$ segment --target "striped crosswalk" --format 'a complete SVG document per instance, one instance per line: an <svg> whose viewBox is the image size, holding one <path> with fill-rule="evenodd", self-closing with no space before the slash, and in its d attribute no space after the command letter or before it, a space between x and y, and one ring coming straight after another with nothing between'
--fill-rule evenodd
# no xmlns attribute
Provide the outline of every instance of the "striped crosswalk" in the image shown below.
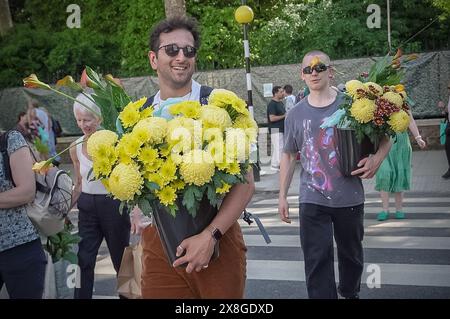
<svg viewBox="0 0 450 319"><path fill-rule="evenodd" d="M381 222L376 220L376 213L380 211L381 203L378 197L368 197L365 204L365 236L363 241L365 260L365 264L361 287L361 298L450 298L450 197L430 197L416 196L405 198L404 209L407 218L402 220L391 219ZM254 201L247 210L260 218L273 241L267 245L254 223L249 226L245 222L241 222L246 244L248 248L247 261L247 287L246 298L306 298L306 293L303 255L300 247L297 197L293 196L288 197L292 224L281 223L278 216L276 196ZM336 274L339 272L335 263ZM379 286L375 285L378 279Z"/></svg>

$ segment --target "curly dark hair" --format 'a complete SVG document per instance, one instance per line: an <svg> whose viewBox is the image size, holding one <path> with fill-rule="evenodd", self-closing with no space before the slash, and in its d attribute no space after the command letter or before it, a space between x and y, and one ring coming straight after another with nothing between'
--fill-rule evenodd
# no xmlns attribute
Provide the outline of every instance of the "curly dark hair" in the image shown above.
<svg viewBox="0 0 450 319"><path fill-rule="evenodd" d="M200 33L199 33L197 20L195 18L183 16L176 16L160 21L158 24L154 25L150 34L149 46L151 51L157 52L160 45L160 33L168 33L178 29L184 29L190 32L194 39L194 47L198 49L200 46Z"/></svg>

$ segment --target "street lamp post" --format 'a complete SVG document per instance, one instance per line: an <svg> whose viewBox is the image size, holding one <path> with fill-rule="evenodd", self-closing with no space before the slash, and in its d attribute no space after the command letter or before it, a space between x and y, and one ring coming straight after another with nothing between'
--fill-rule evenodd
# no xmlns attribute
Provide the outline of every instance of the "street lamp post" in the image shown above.
<svg viewBox="0 0 450 319"><path fill-rule="evenodd" d="M253 20L254 15L252 9L246 5L246 0L241 0L241 5L235 12L235 18L237 22L243 25L244 48L244 52L246 71L246 81L248 97L247 99L248 109L254 120L254 111L252 95L252 85L250 67L250 48L248 38L248 26ZM257 156L256 163L253 164L253 170L255 182L260 180L259 155L259 150L257 146Z"/></svg>

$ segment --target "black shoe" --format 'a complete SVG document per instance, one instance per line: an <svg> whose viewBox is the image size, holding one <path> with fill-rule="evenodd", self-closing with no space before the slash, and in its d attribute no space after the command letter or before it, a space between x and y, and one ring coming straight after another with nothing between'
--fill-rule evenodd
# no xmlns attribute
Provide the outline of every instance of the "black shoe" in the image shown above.
<svg viewBox="0 0 450 319"><path fill-rule="evenodd" d="M442 178L447 179L449 179L450 177L450 168L443 176L442 174Z"/></svg>

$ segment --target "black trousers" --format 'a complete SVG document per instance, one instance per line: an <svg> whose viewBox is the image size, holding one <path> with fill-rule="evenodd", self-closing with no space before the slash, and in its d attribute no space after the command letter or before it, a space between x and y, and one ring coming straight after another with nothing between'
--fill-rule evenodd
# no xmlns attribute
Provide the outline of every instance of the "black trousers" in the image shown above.
<svg viewBox="0 0 450 319"><path fill-rule="evenodd" d="M47 261L40 239L35 240L4 251L0 252L0 290L5 283L10 299L42 299L44 289L45 269Z"/></svg>
<svg viewBox="0 0 450 319"><path fill-rule="evenodd" d="M361 278L364 265L362 243L364 231L363 223L364 205L341 208L333 208L312 204L300 204L300 236L302 249L304 254L306 282L309 298L336 299L337 293L335 280L334 263L333 234L337 245L337 249L339 276L339 293L344 297L352 298L359 293Z"/></svg>
<svg viewBox="0 0 450 319"><path fill-rule="evenodd" d="M80 268L80 287L75 289L75 299L88 299L92 298L94 279L94 269L99 248L104 238L105 238L116 274L119 270L124 250L129 245L130 231L131 225L129 215L127 211L119 213L120 202L104 195L95 195L82 193L79 198L77 203L79 211L79 219L78 223L79 235L81 239L78 246L78 264Z"/></svg>

